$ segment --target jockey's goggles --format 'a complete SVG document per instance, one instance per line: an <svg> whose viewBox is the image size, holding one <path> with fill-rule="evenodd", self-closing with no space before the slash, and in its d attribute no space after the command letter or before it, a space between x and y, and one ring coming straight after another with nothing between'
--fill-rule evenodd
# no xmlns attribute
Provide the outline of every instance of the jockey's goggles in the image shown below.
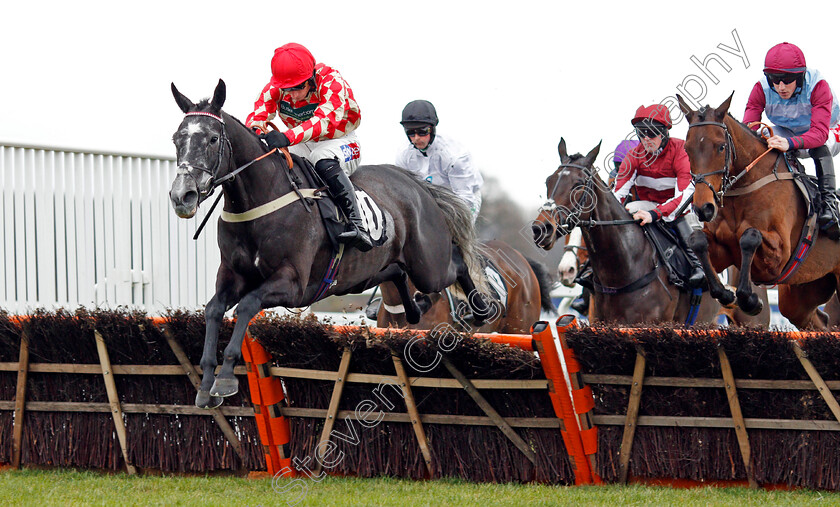
<svg viewBox="0 0 840 507"><path fill-rule="evenodd" d="M288 88L281 88L281 91L285 93L304 89L306 85L309 80L307 79L298 85Z"/></svg>
<svg viewBox="0 0 840 507"><path fill-rule="evenodd" d="M431 129L430 125L425 127L413 128L405 128L405 132L408 137L419 136L426 136L431 134Z"/></svg>
<svg viewBox="0 0 840 507"><path fill-rule="evenodd" d="M776 85L782 83L789 84L794 82L798 79L799 75L794 73L765 73L768 80L771 84Z"/></svg>
<svg viewBox="0 0 840 507"><path fill-rule="evenodd" d="M653 138L658 136L663 135L663 128L659 128L639 125L635 127L635 132L639 139L646 138Z"/></svg>

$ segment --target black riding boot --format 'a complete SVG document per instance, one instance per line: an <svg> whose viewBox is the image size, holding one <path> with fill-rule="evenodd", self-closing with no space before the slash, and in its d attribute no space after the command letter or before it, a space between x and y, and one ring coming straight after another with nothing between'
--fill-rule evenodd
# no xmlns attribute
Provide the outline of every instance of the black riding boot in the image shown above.
<svg viewBox="0 0 840 507"><path fill-rule="evenodd" d="M696 254L689 246L689 238L693 231L691 225L686 221L685 217L680 217L672 222L677 231L679 239L688 259L691 269L691 273L687 282L691 288L698 288L702 286L706 280L705 274L700 261Z"/></svg>
<svg viewBox="0 0 840 507"><path fill-rule="evenodd" d="M820 195L820 204L817 219L820 227L831 240L840 240L840 225L838 225L838 205L836 193L836 184L832 157L827 146L823 145L809 150L809 154L814 160L818 181L818 187Z"/></svg>
<svg viewBox="0 0 840 507"><path fill-rule="evenodd" d="M318 161L315 165L316 171L326 183L329 191L335 202L339 206L349 222L345 231L338 236L339 242L345 243L365 253L372 248L372 241L364 226L358 207L354 190L349 178L342 170L337 159L326 159Z"/></svg>

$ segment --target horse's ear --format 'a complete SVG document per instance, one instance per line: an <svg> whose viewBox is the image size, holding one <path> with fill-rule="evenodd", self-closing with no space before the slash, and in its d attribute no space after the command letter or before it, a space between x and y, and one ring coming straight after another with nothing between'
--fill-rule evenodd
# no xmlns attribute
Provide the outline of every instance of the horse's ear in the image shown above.
<svg viewBox="0 0 840 507"><path fill-rule="evenodd" d="M182 112L186 113L193 109L196 105L190 101L190 100L178 91L174 83L171 83L171 89L176 102Z"/></svg>
<svg viewBox="0 0 840 507"><path fill-rule="evenodd" d="M731 101L734 95L734 89L732 93L719 107L715 109L715 116L717 121L722 121L728 111L731 104Z"/></svg>
<svg viewBox="0 0 840 507"><path fill-rule="evenodd" d="M602 142L603 141L599 141L598 145L591 150L586 156L587 166L592 165L595 161L599 153Z"/></svg>
<svg viewBox="0 0 840 507"><path fill-rule="evenodd" d="M690 124L691 123L696 113L685 101L679 94L675 94L677 99L681 110L685 115Z"/></svg>
<svg viewBox="0 0 840 507"><path fill-rule="evenodd" d="M569 158L567 153L566 144L564 138L561 137L561 139L558 145L558 152L562 163L566 163L567 162Z"/></svg>
<svg viewBox="0 0 840 507"><path fill-rule="evenodd" d="M226 86L223 80L220 79L214 91L214 94L210 104L212 107L221 110L222 107L226 99Z"/></svg>

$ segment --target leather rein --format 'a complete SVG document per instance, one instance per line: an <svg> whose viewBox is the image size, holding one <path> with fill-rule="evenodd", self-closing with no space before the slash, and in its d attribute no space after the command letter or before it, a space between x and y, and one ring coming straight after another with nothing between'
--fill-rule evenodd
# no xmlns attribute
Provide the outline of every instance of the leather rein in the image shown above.
<svg viewBox="0 0 840 507"><path fill-rule="evenodd" d="M689 129L701 126L716 126L723 129L726 137L725 150L725 160L723 169L697 174L692 174L692 178L695 184L704 184L709 188L715 198L715 204L723 208L723 197L732 197L752 192L772 181L785 178L779 178L776 174L776 167L778 163L778 156L774 168L773 175L763 178L755 183L743 188L733 188L735 184L748 174L751 169L767 154L774 149L770 147L755 159L742 171L734 176L730 175L730 169L737 160L737 156L731 134L726 124L722 122L708 121L702 121L688 125ZM705 177L722 174L720 189L716 191L712 185ZM761 122L751 122L748 127L758 125L767 129L768 134L761 133L765 140L773 136L772 127Z"/></svg>
<svg viewBox="0 0 840 507"><path fill-rule="evenodd" d="M285 157L288 171L284 171L293 190L287 194L275 200L243 213L236 214L223 212L222 220L229 222L241 222L253 220L283 207L299 199L310 214L311 209L305 198L319 198L311 192L302 193L290 175L294 163L287 149L279 150ZM275 148L239 167L219 179L215 178L222 166L223 153L226 146L229 160L232 155L232 149L226 131L226 124L222 117L211 113L197 111L184 114L187 116L199 116L212 118L220 122L222 127L221 134L221 145L215 167L211 169L199 166L194 166L212 177L212 183L209 192L205 191L206 198L213 194L216 188L226 183L233 181L237 175L252 165L278 151ZM197 240L204 227L224 194L220 192L194 234L193 239ZM269 123L275 130L275 126Z"/></svg>

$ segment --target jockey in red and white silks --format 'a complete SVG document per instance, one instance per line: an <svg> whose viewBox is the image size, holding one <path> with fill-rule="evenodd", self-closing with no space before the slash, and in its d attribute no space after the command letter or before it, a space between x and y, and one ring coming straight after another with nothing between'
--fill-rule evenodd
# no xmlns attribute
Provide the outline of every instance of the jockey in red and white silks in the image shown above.
<svg viewBox="0 0 840 507"><path fill-rule="evenodd" d="M348 228L338 239L365 252L373 246L360 214L353 187L348 177L359 167L361 153L355 131L361 120L360 110L351 90L338 71L316 61L309 51L301 44L289 43L276 49L271 63L272 77L255 102L254 111L246 118L246 126L264 132L263 136L269 147L280 149L289 147L291 152L308 159L325 182L333 199L348 219ZM266 125L277 114L288 130L267 132Z"/></svg>

